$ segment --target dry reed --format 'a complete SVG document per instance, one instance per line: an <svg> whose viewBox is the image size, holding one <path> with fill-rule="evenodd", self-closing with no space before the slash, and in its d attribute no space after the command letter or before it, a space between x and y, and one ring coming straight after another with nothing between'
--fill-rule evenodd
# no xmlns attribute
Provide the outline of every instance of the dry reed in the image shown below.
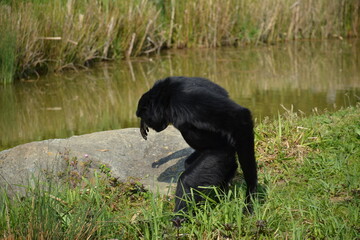
<svg viewBox="0 0 360 240"><path fill-rule="evenodd" d="M134 1L114 0L81 1L65 0L44 1L40 0L24 1L9 1L0 2L0 42L0 50L11 49L9 57L0 58L1 76L0 81L37 75L50 71L87 66L95 61L129 57L156 52L164 48L203 47L214 47L254 43L273 43L279 41L302 39L358 37L360 29L360 1L350 0L329 1L297 0L246 0L242 1L232 0L138 0ZM15 57L11 58L11 52L16 53ZM13 41L6 40L14 38Z"/></svg>

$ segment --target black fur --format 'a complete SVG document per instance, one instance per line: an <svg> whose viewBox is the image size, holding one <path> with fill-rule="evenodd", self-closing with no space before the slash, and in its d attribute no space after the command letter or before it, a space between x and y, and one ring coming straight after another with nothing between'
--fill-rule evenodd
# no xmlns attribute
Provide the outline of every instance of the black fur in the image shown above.
<svg viewBox="0 0 360 240"><path fill-rule="evenodd" d="M254 149L254 138L252 117L249 110L237 104L230 99L226 90L212 82L203 78L177 77L169 77L156 82L152 88L140 98L136 115L141 118L140 131L142 136L147 139L148 127L160 132L171 124L180 131L184 139L195 151L185 162L185 170L179 178L176 193L175 212L182 210L187 211L186 203L183 199L190 194L191 188L201 191L200 186L218 186L226 188L235 173L237 166L235 153L237 153L247 186L246 197L246 203L250 212L251 195L257 190L257 170ZM195 200L200 202L201 196L195 195Z"/></svg>

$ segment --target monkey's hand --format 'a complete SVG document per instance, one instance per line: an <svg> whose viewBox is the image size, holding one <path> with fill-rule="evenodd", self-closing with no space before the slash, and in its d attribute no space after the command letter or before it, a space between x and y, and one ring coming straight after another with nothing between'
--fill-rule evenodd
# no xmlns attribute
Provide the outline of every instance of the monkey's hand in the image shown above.
<svg viewBox="0 0 360 240"><path fill-rule="evenodd" d="M149 131L148 127L145 122L141 119L140 126L140 132L142 136L146 141L147 139L148 131Z"/></svg>

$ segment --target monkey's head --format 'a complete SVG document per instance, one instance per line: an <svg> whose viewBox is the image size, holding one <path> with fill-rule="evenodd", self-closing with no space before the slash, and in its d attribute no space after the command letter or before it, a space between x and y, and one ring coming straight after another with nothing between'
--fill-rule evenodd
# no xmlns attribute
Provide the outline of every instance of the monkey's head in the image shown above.
<svg viewBox="0 0 360 240"><path fill-rule="evenodd" d="M164 105L158 100L160 100L157 95L152 94L151 90L143 95L140 99L138 103L138 107L136 113L137 117L141 118L140 125L140 132L142 136L145 140L147 139L148 127L153 129L158 132L164 130L169 124L169 123L165 116L165 112Z"/></svg>

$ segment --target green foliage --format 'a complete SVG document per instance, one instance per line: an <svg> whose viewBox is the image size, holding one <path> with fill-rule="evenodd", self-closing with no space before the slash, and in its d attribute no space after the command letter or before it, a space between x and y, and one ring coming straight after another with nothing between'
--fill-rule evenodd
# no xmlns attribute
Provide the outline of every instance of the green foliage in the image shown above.
<svg viewBox="0 0 360 240"><path fill-rule="evenodd" d="M256 147L258 156L260 184L259 196L254 202L254 215L243 215L245 185L240 174L236 177L230 191L224 193L212 187L213 194L205 197L205 202L197 206L190 198L188 202L191 213L178 213L187 219L180 228L173 227L170 220L175 216L172 212L174 200L165 196L149 193L134 179L124 182L111 178L111 171L105 166L101 166L103 174L95 172L93 180L83 177L80 183L55 185L60 182L48 180L47 184L36 179L27 187L25 195L10 198L10 189L2 189L0 196L0 234L6 239L164 239L357 239L360 233L360 162L360 147L359 123L360 107L358 106L331 113L301 118L291 111L274 121L265 120L256 127ZM61 159L69 164L68 172L79 172L78 166L84 160L74 159L65 150ZM61 175L63 180L72 174Z"/></svg>

